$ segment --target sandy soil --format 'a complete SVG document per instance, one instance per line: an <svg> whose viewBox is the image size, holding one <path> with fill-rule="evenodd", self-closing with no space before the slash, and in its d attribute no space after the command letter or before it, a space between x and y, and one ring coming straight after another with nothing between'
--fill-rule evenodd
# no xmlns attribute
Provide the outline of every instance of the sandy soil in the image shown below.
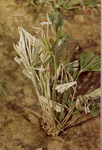
<svg viewBox="0 0 102 150"><path fill-rule="evenodd" d="M37 148L42 149L57 150L100 150L100 118L99 116L94 119L90 119L83 123L67 130L63 133L56 139L46 135L41 128L39 123L36 117L28 111L23 108L24 106L27 108L38 111L41 111L40 108L34 88L31 81L24 76L20 67L16 63L13 59L16 54L13 45L19 38L18 30L18 26L21 26L34 35L34 32L31 26L36 26L42 21L46 21L46 13L47 9L43 8L43 9L37 11L33 4L29 5L21 0L0 0L0 65L0 126L0 150L36 150ZM73 50L77 44L79 48L77 52L75 52L74 57L78 59L80 52L85 51L87 52L92 51L96 54L100 54L100 8L98 8L92 12L91 16L87 14L87 11L83 12L78 12L77 14L71 15L68 13L64 13L63 16L64 20L63 31L71 36L71 44L70 49ZM80 85L78 91L82 94L92 91L100 86L100 72L92 73L88 73L81 75L85 78L80 78L79 83ZM64 61L65 57L68 52L62 52L62 61ZM91 116L87 116L91 118Z"/></svg>

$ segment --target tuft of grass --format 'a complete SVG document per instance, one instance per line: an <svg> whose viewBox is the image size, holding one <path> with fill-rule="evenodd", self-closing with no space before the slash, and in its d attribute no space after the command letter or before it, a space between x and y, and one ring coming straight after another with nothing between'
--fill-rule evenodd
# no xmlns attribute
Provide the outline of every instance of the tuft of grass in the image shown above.
<svg viewBox="0 0 102 150"><path fill-rule="evenodd" d="M99 0L83 0L83 2L87 8L93 8L97 6L97 4L101 1Z"/></svg>
<svg viewBox="0 0 102 150"><path fill-rule="evenodd" d="M62 9L70 11L81 8L81 7L85 9L86 8L91 8L91 9L96 7L97 5L100 1L101 0L94 0L96 1L92 0L27 0L25 1L31 2L31 1L38 6L43 6L44 3L45 5L45 3L53 7L55 11L58 10Z"/></svg>
<svg viewBox="0 0 102 150"><path fill-rule="evenodd" d="M76 82L79 78L81 73L87 71L100 71L100 60L99 56L95 56L95 54L91 52L89 54L83 53L80 56L80 60L76 60L70 63L70 55L68 55L68 59L67 64L59 63L56 56L61 46L62 51L63 53L63 48L68 47L69 36L62 33L62 26L63 22L60 14L57 10L55 17L52 14L48 13L46 22L41 22L39 27L33 27L36 31L37 34L40 34L40 38L37 38L29 33L21 27L18 28L20 35L20 39L18 44L14 44L14 47L17 52L19 56L15 56L14 60L23 68L23 73L30 79L31 79L34 85L38 98L40 104L42 109L41 123L42 127L47 134L55 136L57 135L66 128L71 126L75 124L87 114L91 112L94 117L100 112L92 105L92 101L100 98L100 89L86 95L82 95L76 96L78 83ZM50 67L51 62L53 62L54 73L51 72ZM54 36L52 38L49 33L52 31ZM43 29L46 25L46 30Z"/></svg>

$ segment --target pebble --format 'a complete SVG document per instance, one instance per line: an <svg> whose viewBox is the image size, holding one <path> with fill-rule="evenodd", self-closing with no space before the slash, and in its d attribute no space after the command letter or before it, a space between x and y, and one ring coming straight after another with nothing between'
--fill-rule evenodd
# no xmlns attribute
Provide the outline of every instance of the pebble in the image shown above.
<svg viewBox="0 0 102 150"><path fill-rule="evenodd" d="M64 143L56 140L48 144L47 149L50 150L63 150Z"/></svg>
<svg viewBox="0 0 102 150"><path fill-rule="evenodd" d="M34 98L30 97L26 97L22 99L24 105L27 106L31 106L35 104L35 102Z"/></svg>
<svg viewBox="0 0 102 150"><path fill-rule="evenodd" d="M85 16L83 15L75 15L74 18L75 23L76 22L83 23L85 22Z"/></svg>

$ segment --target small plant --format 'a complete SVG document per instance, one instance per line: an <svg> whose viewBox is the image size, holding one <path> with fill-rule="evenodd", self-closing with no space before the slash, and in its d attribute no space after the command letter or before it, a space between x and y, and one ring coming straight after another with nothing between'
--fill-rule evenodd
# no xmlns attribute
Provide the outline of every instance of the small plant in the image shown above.
<svg viewBox="0 0 102 150"><path fill-rule="evenodd" d="M97 6L97 4L101 1L99 0L94 0L96 1L92 0L33 0L33 2L37 5L47 3L47 4L52 6L55 10L61 10L59 9L63 10L62 9L70 11L81 8L82 6L83 9L88 8L93 8ZM30 1L32 0L28 0Z"/></svg>
<svg viewBox="0 0 102 150"><path fill-rule="evenodd" d="M56 21L54 17L51 13L47 13L47 22L41 22L39 27L32 27L36 30L36 34L42 34L37 38L26 31L21 27L18 28L20 35L20 39L18 43L13 45L19 56L14 58L17 63L23 68L23 73L30 79L31 79L34 85L38 98L40 104L42 109L41 123L42 127L47 134L55 136L57 135L66 128L76 124L79 119L83 118L86 114L91 113L95 116L99 113L99 109L95 108L92 102L93 101L98 98L100 98L100 89L98 89L92 93L80 96L76 96L77 86L77 81L79 77L82 72L91 71L100 71L100 60L99 56L95 56L93 52L88 53L90 54L82 53L80 56L80 60L76 60L70 63L70 54L68 57L67 64L60 63L60 62L57 58L57 52L61 49L63 53L63 48L68 49L69 36L61 33L62 25L63 21L59 12L56 12ZM50 68L50 67L54 68L53 73ZM52 31L53 37L50 36ZM53 66L50 65L53 64Z"/></svg>
<svg viewBox="0 0 102 150"><path fill-rule="evenodd" d="M96 1L92 0L90 0L86 1L88 0L83 0L83 2L87 8L93 8L97 6L97 4L101 1L99 0L94 0Z"/></svg>

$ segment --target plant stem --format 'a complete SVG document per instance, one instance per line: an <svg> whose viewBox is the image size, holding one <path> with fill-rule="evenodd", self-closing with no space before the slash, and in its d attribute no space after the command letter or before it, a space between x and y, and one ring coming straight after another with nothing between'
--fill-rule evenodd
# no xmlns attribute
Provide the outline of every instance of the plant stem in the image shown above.
<svg viewBox="0 0 102 150"><path fill-rule="evenodd" d="M60 123L62 121L64 114L63 109L65 102L66 93L64 92L62 100L62 105L60 117Z"/></svg>
<svg viewBox="0 0 102 150"><path fill-rule="evenodd" d="M80 69L79 73L76 78L75 81L77 81L82 71Z"/></svg>
<svg viewBox="0 0 102 150"><path fill-rule="evenodd" d="M57 66L55 56L53 56L54 62L55 76L54 84L53 85L52 98L52 107L54 120L55 122L55 117L54 106L54 102L56 99L56 92L55 88L57 80Z"/></svg>

